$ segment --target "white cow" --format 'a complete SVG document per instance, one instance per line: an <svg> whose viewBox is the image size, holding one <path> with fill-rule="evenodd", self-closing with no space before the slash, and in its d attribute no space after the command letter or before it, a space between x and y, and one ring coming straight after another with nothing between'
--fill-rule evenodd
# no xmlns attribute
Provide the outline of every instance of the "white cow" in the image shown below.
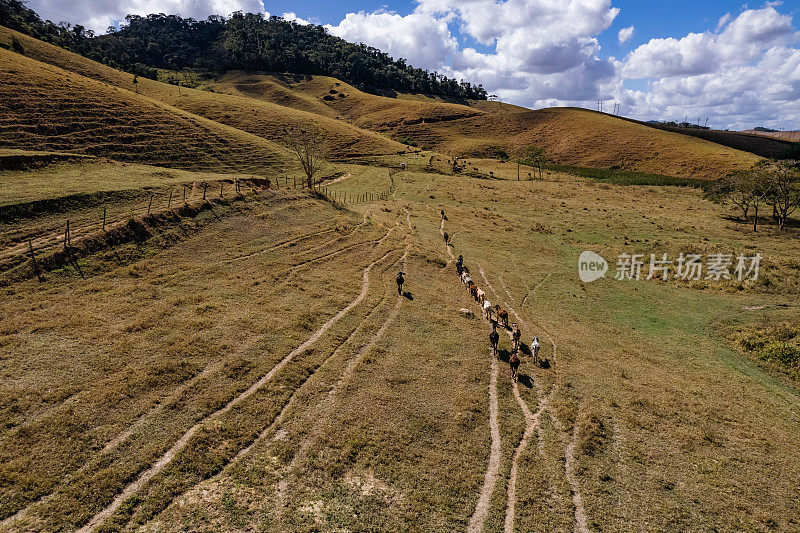
<svg viewBox="0 0 800 533"><path fill-rule="evenodd" d="M492 305L488 300L484 299L483 305L482 307L483 313L485 317L487 320L491 320L492 314L492 309L493 309Z"/></svg>
<svg viewBox="0 0 800 533"><path fill-rule="evenodd" d="M540 345L538 337L534 336L530 344L530 348L533 356L533 364L537 364L538 360L538 356Z"/></svg>

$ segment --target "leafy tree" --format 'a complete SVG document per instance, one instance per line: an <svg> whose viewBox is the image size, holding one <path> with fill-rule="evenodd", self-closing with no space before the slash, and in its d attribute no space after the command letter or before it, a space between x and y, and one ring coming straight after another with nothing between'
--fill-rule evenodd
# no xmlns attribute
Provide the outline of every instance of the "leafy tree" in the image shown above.
<svg viewBox="0 0 800 533"><path fill-rule="evenodd" d="M782 161L778 162L763 163L765 179L768 187L767 197L767 203L773 207L779 229L784 231L789 217L800 205L800 171L796 166L797 161Z"/></svg>
<svg viewBox="0 0 800 533"><path fill-rule="evenodd" d="M792 161L761 161L748 170L738 171L718 180L707 189L706 196L717 203L723 204L729 202L737 206L742 212L742 219L746 221L752 208L754 216L753 229L756 232L759 219L759 207L765 204L773 207L773 215L780 230L785 229L788 218L800 205L800 171L794 167Z"/></svg>
<svg viewBox="0 0 800 533"><path fill-rule="evenodd" d="M517 159L518 164L525 164L537 168L539 173L539 178L542 179L542 164L544 164L546 160L546 148L534 145L530 145L525 147L518 152Z"/></svg>

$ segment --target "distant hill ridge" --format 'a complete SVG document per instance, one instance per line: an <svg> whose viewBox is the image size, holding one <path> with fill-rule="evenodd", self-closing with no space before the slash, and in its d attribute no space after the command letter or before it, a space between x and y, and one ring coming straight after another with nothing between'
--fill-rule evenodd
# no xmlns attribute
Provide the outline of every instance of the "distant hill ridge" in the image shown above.
<svg viewBox="0 0 800 533"><path fill-rule="evenodd" d="M145 17L130 15L126 17L127 24L105 35L96 36L82 26L64 26L43 20L19 0L0 0L0 20L4 26L73 51L115 68L155 79L154 69L196 69L201 71L221 73L230 70L275 71L335 76L362 89L382 91L403 91L473 99L486 99L487 95L482 86L456 80L409 65L401 58L396 60L378 49L361 44L354 44L331 35L321 26L299 24L276 17L265 18L259 14L235 12L230 18L212 16L205 20L185 19L176 15L152 14Z"/></svg>
<svg viewBox="0 0 800 533"><path fill-rule="evenodd" d="M713 179L753 164L759 157L718 144L584 109L558 108L532 110L500 102L428 96L398 92L392 97L370 94L333 77L290 74L232 71L216 80L203 81L203 89L185 88L134 76L12 30L0 27L0 58L3 65L0 87L1 147L32 150L65 151L182 169L268 174L282 173L292 165L292 157L282 145L287 127L315 128L328 146L331 159L344 160L395 154L412 145L462 157L514 157L518 151L532 145L545 148L548 159L557 164L599 168L613 168L678 177ZM757 140L769 138L745 136Z"/></svg>

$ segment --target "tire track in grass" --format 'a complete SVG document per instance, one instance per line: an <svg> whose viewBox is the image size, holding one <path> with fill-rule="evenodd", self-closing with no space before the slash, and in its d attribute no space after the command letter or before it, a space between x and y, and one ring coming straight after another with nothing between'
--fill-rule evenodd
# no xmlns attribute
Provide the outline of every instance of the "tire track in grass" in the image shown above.
<svg viewBox="0 0 800 533"><path fill-rule="evenodd" d="M107 519L116 512L122 503L141 489L147 481L160 472L170 463L177 453L183 450L188 442L197 432L204 425L209 421L216 419L225 414L237 405L251 396L268 382L296 356L311 346L332 326L359 304L366 296L369 286L369 274L372 268L388 256L391 250L380 258L375 260L364 269L362 276L362 289L357 297L319 328L305 341L287 355L260 379L221 408L200 420L181 436L169 450L165 453L148 469L139 475L137 479L126 486L114 499L111 503L98 513L85 525L78 530L82 533L89 532L100 526Z"/></svg>
<svg viewBox="0 0 800 533"><path fill-rule="evenodd" d="M449 257L449 261L448 259L447 264L449 266L455 258L455 257L450 246L446 242L445 244L446 250ZM444 222L445 222L444 218L442 218L439 230L442 237L444 240Z"/></svg>
<svg viewBox="0 0 800 533"><path fill-rule="evenodd" d="M497 389L497 382L499 370L497 359L491 349L489 353L491 361L489 392L489 404L490 408L489 417L491 440L491 447L489 460L483 483L475 509L468 523L467 532L473 533L482 531L490 509L491 497L498 480L501 458L501 443L498 417L499 411Z"/></svg>
<svg viewBox="0 0 800 533"><path fill-rule="evenodd" d="M224 368L225 360L219 360L208 365L200 372L182 384L170 393L168 397L164 399L137 418L130 426L110 440L97 455L89 459L75 471L66 475L56 484L54 489L31 502L15 513L0 521L0 528L7 528L16 521L28 515L35 507L46 504L57 494L58 488L69 484L71 480L87 471L92 466L92 459L109 454L125 441L145 422L174 403L185 392L202 380ZM325 259L329 259L348 250L361 245L382 243L395 228L393 226L381 239L358 243L343 248L296 264L284 274L284 281L288 280L299 268L308 264ZM233 355L244 353L264 338L263 334L250 337L241 345L236 350ZM62 403L38 417L37 420L47 416L54 410L65 405ZM76 393L68 400L74 403L85 390ZM279 244L287 244L287 240ZM314 232L315 236L321 232Z"/></svg>
<svg viewBox="0 0 800 533"><path fill-rule="evenodd" d="M546 397L538 382L534 380L537 394L540 399L536 412L532 413L527 404L522 398L516 381L512 381L512 388L515 398L525 418L525 428L520 442L512 455L512 459L507 488L507 503L504 524L504 532L509 533L514 532L514 524L516 504L516 488L519 459L527 448L528 443L534 432L540 430L540 415L549 403L553 389ZM498 301L502 300L499 294L494 289L489 282L481 265L479 265L479 273ZM520 325L527 329L527 325L509 305L507 300L504 304L515 317ZM501 279L501 281L506 293L510 294ZM513 339L513 334L506 330L509 337Z"/></svg>
<svg viewBox="0 0 800 533"><path fill-rule="evenodd" d="M268 247L251 253L224 260L223 262L226 263L234 262L244 260L264 253L295 244L314 237L324 235L335 231L335 228L327 228L325 229L305 234L295 238L284 240Z"/></svg>
<svg viewBox="0 0 800 533"><path fill-rule="evenodd" d="M490 362L490 380L488 393L489 399L489 421L491 441L489 458L483 484L479 493L478 500L467 526L467 533L482 532L491 507L491 498L498 480L502 453L499 422L499 404L497 392L497 382L499 371L498 361L491 348L489 352ZM449 265L454 256L449 246L444 244L451 259L448 263ZM444 218L440 224L440 234L444 237ZM480 310L481 316L483 316L482 310Z"/></svg>
<svg viewBox="0 0 800 533"><path fill-rule="evenodd" d="M227 462L218 473L201 482L207 484L212 483L228 471L240 460L250 454L257 444L269 436L278 426L284 422L289 411L295 406L297 395L305 384L315 374L310 374L293 392L272 422L247 446L239 451L236 455ZM383 296L370 311L356 326L351 332L332 352L319 366L320 369L330 362L340 351L346 345L350 342L357 333L363 329L363 325L376 313L387 297ZM386 330L383 326L375 335L368 345L365 345L359 353L360 357L373 347ZM405 253L400 260L405 261ZM387 327L389 320L383 324ZM388 271L391 265L383 270ZM176 496L170 504L176 501ZM157 520L157 515L151 521ZM398 263L395 261L392 265ZM190 491L185 491L184 494Z"/></svg>
<svg viewBox="0 0 800 533"><path fill-rule="evenodd" d="M347 363L347 365L334 385L323 400L316 405L315 412L319 415L315 417L318 421L300 444L290 463L284 470L282 479L278 483L276 499L276 515L280 524L286 500L286 491L288 487L288 476L307 455L308 450L314 442L318 440L322 432L322 425L319 421L322 417L322 412L330 412L339 393L350 380L355 373L356 368L382 337L397 316L403 300L404 296L399 294L396 299L395 306L376 332ZM405 271L407 264L407 257L410 245L406 245L406 249L399 261L402 265L401 269Z"/></svg>

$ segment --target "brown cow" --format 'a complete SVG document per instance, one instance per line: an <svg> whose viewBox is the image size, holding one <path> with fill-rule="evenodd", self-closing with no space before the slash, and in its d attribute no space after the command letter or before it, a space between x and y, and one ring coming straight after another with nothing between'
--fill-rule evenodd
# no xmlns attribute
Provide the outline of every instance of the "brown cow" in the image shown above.
<svg viewBox="0 0 800 533"><path fill-rule="evenodd" d="M499 334L496 329L496 327L493 323L492 330L489 337L491 346L493 351L493 355L496 359L498 352L499 338Z"/></svg>
<svg viewBox="0 0 800 533"><path fill-rule="evenodd" d="M503 324L504 328L509 328L509 324L508 322L509 318L508 311L502 308L498 305L495 305L495 308L497 316L498 322Z"/></svg>
<svg viewBox="0 0 800 533"><path fill-rule="evenodd" d="M515 350L509 358L510 369L511 368L512 381L516 383L518 378L518 369L521 362Z"/></svg>
<svg viewBox="0 0 800 533"><path fill-rule="evenodd" d="M469 288L470 293L473 298L477 301L477 287L474 283L470 283Z"/></svg>
<svg viewBox="0 0 800 533"><path fill-rule="evenodd" d="M517 323L514 323L512 327L512 345L515 352L519 349L521 337L521 331Z"/></svg>

